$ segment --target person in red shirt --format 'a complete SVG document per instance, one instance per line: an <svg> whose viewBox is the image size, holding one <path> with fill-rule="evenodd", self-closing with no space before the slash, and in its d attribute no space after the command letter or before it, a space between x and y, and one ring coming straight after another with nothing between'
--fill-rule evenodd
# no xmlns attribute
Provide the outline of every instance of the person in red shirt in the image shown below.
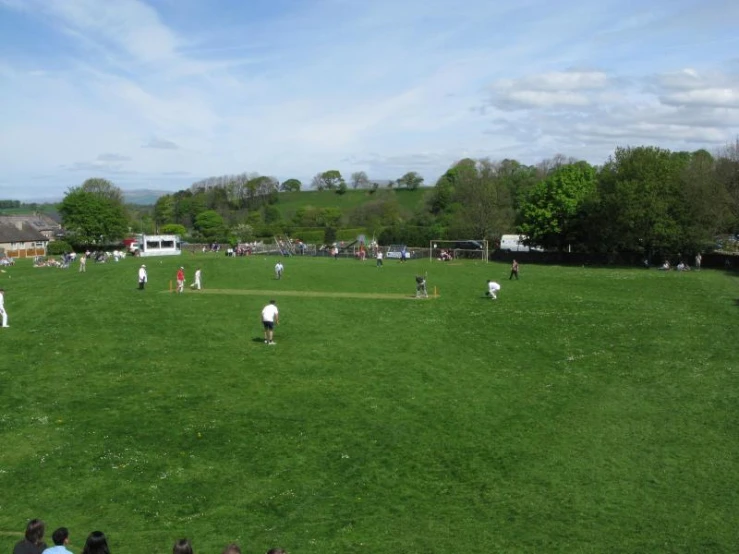
<svg viewBox="0 0 739 554"><path fill-rule="evenodd" d="M177 273L177 292L179 293L183 293L184 289L185 277L184 272L184 268L180 267Z"/></svg>

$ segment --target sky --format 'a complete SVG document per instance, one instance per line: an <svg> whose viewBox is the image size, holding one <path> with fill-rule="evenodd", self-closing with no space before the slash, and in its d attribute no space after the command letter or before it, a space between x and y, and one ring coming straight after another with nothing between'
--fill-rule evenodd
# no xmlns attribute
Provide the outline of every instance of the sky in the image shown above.
<svg viewBox="0 0 739 554"><path fill-rule="evenodd" d="M505 0L0 0L0 198L31 200L61 198L65 191L91 177L106 177L125 190L149 188L176 192L207 176L252 172L309 183L315 173L338 168L347 178L353 171L366 171L371 179L393 179L415 170L431 185L454 162L465 157L517 160L529 164L560 154L600 164L619 146L655 145L676 150L716 149L739 137L739 6L737 0Z"/></svg>

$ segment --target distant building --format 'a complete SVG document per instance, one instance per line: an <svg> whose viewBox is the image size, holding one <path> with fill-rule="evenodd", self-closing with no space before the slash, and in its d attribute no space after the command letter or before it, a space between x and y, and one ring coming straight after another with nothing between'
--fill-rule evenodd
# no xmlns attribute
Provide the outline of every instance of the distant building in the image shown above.
<svg viewBox="0 0 739 554"><path fill-rule="evenodd" d="M43 214L28 214L24 215L0 215L0 224L12 225L21 228L25 225L29 225L41 233L50 241L57 239L62 233L62 226L50 216Z"/></svg>
<svg viewBox="0 0 739 554"><path fill-rule="evenodd" d="M18 220L15 224L0 223L0 253L12 258L21 258L46 255L46 250L49 240L44 234L31 225Z"/></svg>

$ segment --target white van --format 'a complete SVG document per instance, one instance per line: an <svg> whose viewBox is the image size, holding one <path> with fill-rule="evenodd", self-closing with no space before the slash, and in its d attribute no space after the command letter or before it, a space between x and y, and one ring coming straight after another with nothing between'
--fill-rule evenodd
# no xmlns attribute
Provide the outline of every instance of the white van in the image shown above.
<svg viewBox="0 0 739 554"><path fill-rule="evenodd" d="M505 251L516 252L543 251L542 248L533 246L531 247L527 246L524 242L528 238L524 235L501 235L500 250Z"/></svg>

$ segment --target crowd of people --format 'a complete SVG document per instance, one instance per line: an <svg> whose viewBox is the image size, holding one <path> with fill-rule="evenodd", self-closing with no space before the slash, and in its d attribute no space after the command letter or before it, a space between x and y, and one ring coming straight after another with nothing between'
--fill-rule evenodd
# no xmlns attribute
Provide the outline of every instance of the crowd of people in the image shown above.
<svg viewBox="0 0 739 554"><path fill-rule="evenodd" d="M13 554L73 554L68 548L70 533L66 527L57 528L51 535L53 545L49 546L44 540L45 532L45 523L39 519L33 519L28 522L23 539L14 546ZM106 535L101 531L94 531L88 535L82 550L80 554L112 554ZM190 540L182 538L176 541L172 548L172 554L195 554ZM222 554L242 554L242 550L238 544L232 542L223 549ZM266 554L288 554L281 548L270 548Z"/></svg>

